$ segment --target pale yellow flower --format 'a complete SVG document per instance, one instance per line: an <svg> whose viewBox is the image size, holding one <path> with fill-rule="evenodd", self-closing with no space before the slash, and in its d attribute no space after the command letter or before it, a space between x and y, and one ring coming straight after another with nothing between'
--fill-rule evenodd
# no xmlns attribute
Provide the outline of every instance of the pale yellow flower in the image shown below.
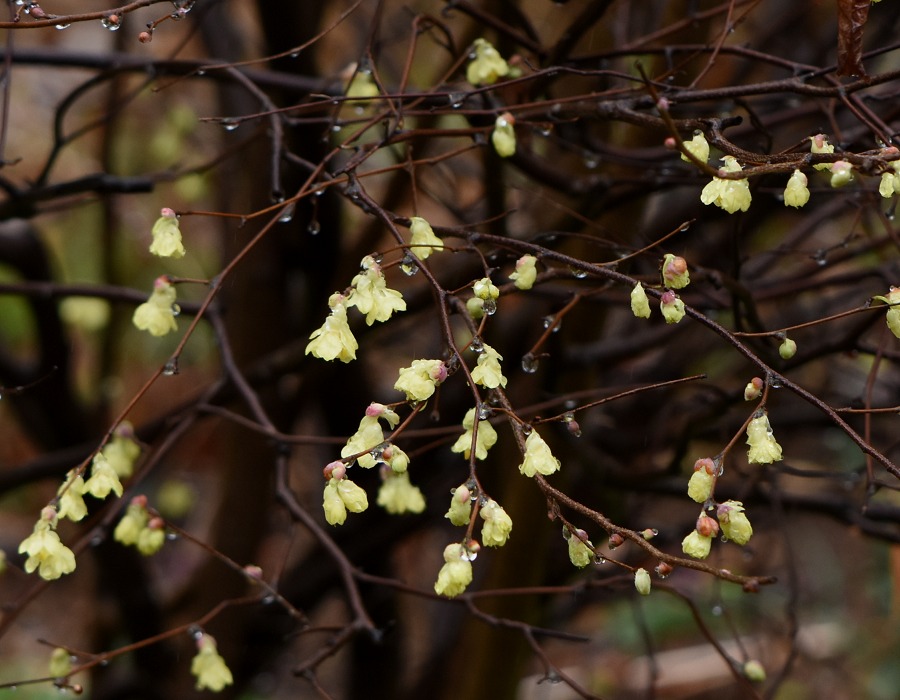
<svg viewBox="0 0 900 700"><path fill-rule="evenodd" d="M471 492L467 486L464 484L453 490L450 507L445 515L453 525L460 526L468 525L471 516L472 506Z"/></svg>
<svg viewBox="0 0 900 700"><path fill-rule="evenodd" d="M488 421L482 419L478 424L478 430L476 438L476 458L482 460L486 458L488 450L495 444L498 438L496 431ZM472 408L466 413L462 423L465 432L457 440L451 448L453 452L463 454L466 459L470 458L473 436L475 413L476 409Z"/></svg>
<svg viewBox="0 0 900 700"><path fill-rule="evenodd" d="M482 38L477 38L474 43L474 58L467 67L466 76L469 83L475 86L488 85L495 83L498 79L508 75L510 71L508 64L494 47L494 46Z"/></svg>
<svg viewBox="0 0 900 700"><path fill-rule="evenodd" d="M768 464L782 459L782 449L774 437L767 415L763 414L750 421L747 428L747 444L749 445L748 458L748 463Z"/></svg>
<svg viewBox="0 0 900 700"><path fill-rule="evenodd" d="M444 551L443 556L445 562L440 571L434 589L437 594L449 597L454 597L462 593L471 582L473 577L472 565L462 545L455 543L447 546Z"/></svg>
<svg viewBox="0 0 900 700"><path fill-rule="evenodd" d="M693 558L698 559L704 559L708 557L711 547L712 538L701 534L694 529L682 542L682 549L684 553Z"/></svg>
<svg viewBox="0 0 900 700"><path fill-rule="evenodd" d="M579 529L574 534L564 529L564 536L568 535L568 553L571 563L578 568L583 568L589 565L594 559L594 553L593 546L589 540L585 541L587 537L587 533Z"/></svg>
<svg viewBox="0 0 900 700"><path fill-rule="evenodd" d="M738 211L747 211L751 203L751 193L749 187L749 182L745 179L734 180L714 177L712 181L705 186L701 194L701 202L706 205L713 204L732 214ZM743 169L733 156L725 156L723 159L725 164L722 169L725 172L738 172Z"/></svg>
<svg viewBox="0 0 900 700"><path fill-rule="evenodd" d="M140 330L145 330L155 337L163 336L172 331L178 330L175 318L176 289L163 275L154 282L154 289L148 300L135 309L132 319L133 324Z"/></svg>
<svg viewBox="0 0 900 700"><path fill-rule="evenodd" d="M642 595L646 596L650 594L652 583L649 573L644 568L640 568L635 571L634 580L634 584L637 591Z"/></svg>
<svg viewBox="0 0 900 700"><path fill-rule="evenodd" d="M214 692L219 692L228 686L233 684L233 677L223 658L218 654L215 640L211 635L203 634L198 641L198 653L193 659L191 665L191 672L196 678L196 690L208 689Z"/></svg>
<svg viewBox="0 0 900 700"><path fill-rule="evenodd" d="M341 451L341 457L345 458L361 453L365 453L356 458L360 467L371 468L379 462L370 452L381 446L384 441L384 434L376 416L365 415L361 420L357 432L349 438L346 444Z"/></svg>
<svg viewBox="0 0 900 700"><path fill-rule="evenodd" d="M710 152L710 147L705 136L702 132L696 132L690 141L683 141L685 149L693 155L704 164L708 161ZM686 162L693 162L682 152L681 159Z"/></svg>
<svg viewBox="0 0 900 700"><path fill-rule="evenodd" d="M532 477L537 473L544 475L549 475L560 469L560 461L554 457L548 445L533 428L526 439L524 461L519 467L520 472L527 476Z"/></svg>
<svg viewBox="0 0 900 700"><path fill-rule="evenodd" d="M310 341L305 350L305 354L311 354L315 357L328 361L338 359L346 363L356 359L356 352L358 344L349 327L347 316L347 301L341 294L337 293L332 295L329 301L331 312L324 324L310 335Z"/></svg>
<svg viewBox="0 0 900 700"><path fill-rule="evenodd" d="M503 546L508 539L513 525L511 518L501 506L491 498L480 510L479 514L484 521L481 533L483 545L494 547Z"/></svg>
<svg viewBox="0 0 900 700"><path fill-rule="evenodd" d="M817 134L817 135L810 137L811 145L811 153L818 154L822 153L826 154L830 154L834 153L834 146L828 142L823 134ZM821 163L813 166L816 170L830 170L832 163Z"/></svg>
<svg viewBox="0 0 900 700"><path fill-rule="evenodd" d="M105 499L111 492L120 497L123 492L123 487L118 476L102 452L94 456L91 468L91 476L84 484L84 492L89 493L96 498L101 499Z"/></svg>
<svg viewBox="0 0 900 700"><path fill-rule="evenodd" d="M505 387L507 383L507 378L503 376L500 362L503 358L492 347L485 343L481 352L478 357L476 368L472 370L471 375L474 382L486 388L493 389L499 386Z"/></svg>
<svg viewBox="0 0 900 700"><path fill-rule="evenodd" d="M632 313L639 318L649 318L651 314L649 302L646 292L639 281L632 290L630 297Z"/></svg>
<svg viewBox="0 0 900 700"><path fill-rule="evenodd" d="M717 516L723 536L739 545L746 545L752 536L753 530L740 501L729 500L720 504L717 508Z"/></svg>
<svg viewBox="0 0 900 700"><path fill-rule="evenodd" d="M153 225L151 233L152 239L149 251L156 256L165 257L180 258L184 256L186 252L182 242L182 235L180 231L179 222L174 211L168 208L163 208L160 216Z"/></svg>
<svg viewBox="0 0 900 700"><path fill-rule="evenodd" d="M808 201L810 197L810 193L807 186L808 182L808 178L802 171L795 169L789 179L784 192L784 201L785 205L797 208L803 207Z"/></svg>
<svg viewBox="0 0 900 700"><path fill-rule="evenodd" d="M502 158L506 158L515 154L516 150L516 137L514 129L514 118L510 113L506 113L496 118L494 129L491 136L491 141L496 153Z"/></svg>
<svg viewBox="0 0 900 700"><path fill-rule="evenodd" d="M29 554L25 564L26 573L32 573L37 569L40 577L46 580L54 580L75 570L76 566L74 554L70 549L63 544L55 530L57 519L56 510L48 507L43 510L40 519L36 522L32 534L20 543L18 550L19 554Z"/></svg>
<svg viewBox="0 0 900 700"><path fill-rule="evenodd" d="M77 522L83 519L87 514L87 507L83 499L83 495L85 492L85 483L81 475L77 475L74 469L67 473L66 479L56 493L60 494L58 517L63 518L67 517L72 521Z"/></svg>
<svg viewBox="0 0 900 700"><path fill-rule="evenodd" d="M406 304L400 292L387 287L386 280L379 264L370 256L365 256L361 264L362 272L354 277L351 283L353 289L346 303L347 307L356 306L361 313L366 314L366 323L371 326L375 321L383 322L388 320L394 312L406 310Z"/></svg>
<svg viewBox="0 0 900 700"><path fill-rule="evenodd" d="M410 230L411 236L410 249L419 259L424 260L428 258L433 252L440 252L443 248L443 242L434 232L428 221L421 217L414 216L410 218Z"/></svg>
<svg viewBox="0 0 900 700"><path fill-rule="evenodd" d="M398 378L393 388L406 394L408 401L424 401L432 396L437 386L446 379L447 373L446 367L441 360L433 360L422 359L413 361L410 367L400 369Z"/></svg>
<svg viewBox="0 0 900 700"><path fill-rule="evenodd" d="M347 511L358 513L365 511L368 507L367 495L363 489L348 479L344 478L339 480L332 478L327 483L324 490L323 505L327 521L332 525L341 524L345 521Z"/></svg>
<svg viewBox="0 0 900 700"><path fill-rule="evenodd" d="M380 487L377 499L377 503L392 514L413 513L420 513L424 511L426 506L424 496L419 488L411 484L408 472L397 473L390 472Z"/></svg>
<svg viewBox="0 0 900 700"><path fill-rule="evenodd" d="M517 260L515 267L515 271L509 275L509 279L513 281L516 287L521 290L526 290L531 289L536 280L537 273L536 266L537 258L532 255L524 255Z"/></svg>

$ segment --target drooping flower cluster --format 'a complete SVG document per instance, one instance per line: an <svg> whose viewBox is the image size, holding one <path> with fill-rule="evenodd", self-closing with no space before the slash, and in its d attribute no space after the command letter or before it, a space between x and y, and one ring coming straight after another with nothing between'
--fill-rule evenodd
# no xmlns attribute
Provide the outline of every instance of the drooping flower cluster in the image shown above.
<svg viewBox="0 0 900 700"><path fill-rule="evenodd" d="M471 582L473 577L473 572L469 553L465 547L457 542L446 546L443 553L444 564L440 570L434 588L435 592L440 595L452 598L462 593Z"/></svg>
<svg viewBox="0 0 900 700"><path fill-rule="evenodd" d="M102 451L95 455L92 461L90 478L84 482L84 493L88 493L98 499L105 499L111 492L120 498L123 492L123 487L116 472Z"/></svg>
<svg viewBox="0 0 900 700"><path fill-rule="evenodd" d="M667 290L660 296L660 310L667 324L673 324L679 323L685 315L685 307L683 302L673 290Z"/></svg>
<svg viewBox="0 0 900 700"><path fill-rule="evenodd" d="M426 505L424 496L419 488L411 484L408 472L397 473L392 470L386 470L383 483L380 488L377 499L378 505L386 509L388 513L394 514L413 513L420 513L424 511Z"/></svg>
<svg viewBox="0 0 900 700"><path fill-rule="evenodd" d="M215 639L207 634L202 634L197 641L198 654L192 659L191 672L196 679L195 690L209 689L214 692L221 692L225 687L233 684L233 677L223 658L218 653Z"/></svg>
<svg viewBox="0 0 900 700"><path fill-rule="evenodd" d="M712 492L716 479L719 474L719 468L713 460L708 458L703 458L696 461L694 467L694 471L689 481L688 488L688 494L691 499L698 503L704 503L711 498Z"/></svg>
<svg viewBox="0 0 900 700"><path fill-rule="evenodd" d="M468 525L472 512L472 494L467 484L463 484L452 490L451 504L445 516L453 525L460 526Z"/></svg>
<svg viewBox="0 0 900 700"><path fill-rule="evenodd" d="M474 57L467 67L466 74L467 81L474 86L489 85L494 84L499 79L506 76L510 73L509 65L492 44L482 38L477 38L474 42L473 49Z"/></svg>
<svg viewBox="0 0 900 700"><path fill-rule="evenodd" d="M810 197L810 193L808 187L808 178L802 171L795 169L789 179L784 192L784 201L785 205L797 208L803 207L808 201Z"/></svg>
<svg viewBox="0 0 900 700"><path fill-rule="evenodd" d="M568 546L568 553L571 563L578 568L583 568L589 565L594 559L594 551L592 543L588 539L587 533L583 530L577 529L574 533L570 532L568 528L563 527L563 537L567 540Z"/></svg>
<svg viewBox="0 0 900 700"><path fill-rule="evenodd" d="M151 231L152 241L148 251L157 256L162 257L183 258L186 252L182 242L182 235L180 230L179 221L174 211L167 207L161 210L161 215L154 224Z"/></svg>
<svg viewBox="0 0 900 700"><path fill-rule="evenodd" d="M716 513L723 536L739 545L744 545L748 543L753 533L752 527L744 511L741 501L728 500L718 505Z"/></svg>
<svg viewBox="0 0 900 700"><path fill-rule="evenodd" d="M477 366L472 370L471 374L472 378L475 383L490 389L494 389L500 386L505 387L507 384L507 379L502 373L500 362L503 358L496 350L487 344L483 343L482 350L477 359Z"/></svg>
<svg viewBox="0 0 900 700"><path fill-rule="evenodd" d="M477 434L475 438L476 459L482 460L486 458L488 450L495 444L498 438L496 431L488 421L482 419L478 424ZM466 459L470 457L473 438L475 415L476 409L472 408L466 413L462 423L464 431L451 448L453 452L463 454Z"/></svg>
<svg viewBox="0 0 900 700"><path fill-rule="evenodd" d="M704 559L710 554L712 539L719 533L719 524L712 518L703 513L697 519L695 529L682 540L682 549L684 553L693 558L698 559Z"/></svg>
<svg viewBox="0 0 900 700"><path fill-rule="evenodd" d="M411 367L400 368L398 380L394 384L394 389L405 393L408 401L425 401L433 395L436 387L447 378L447 368L441 360L420 359L412 362Z"/></svg>
<svg viewBox="0 0 900 700"><path fill-rule="evenodd" d="M138 306L134 311L132 319L134 325L140 330L147 330L151 335L160 337L178 329L175 317L179 310L176 304L176 290L165 275L155 279L153 291L147 301Z"/></svg>
<svg viewBox="0 0 900 700"><path fill-rule="evenodd" d="M751 202L751 193L749 187L749 182L745 179L729 179L714 177L712 181L705 186L701 194L701 202L706 205L713 204L732 214L738 211L747 211ZM728 155L723 158L724 164L720 171L725 173L740 172L742 167L733 156Z"/></svg>
<svg viewBox="0 0 900 700"><path fill-rule="evenodd" d="M782 459L782 449L774 437L767 415L763 413L750 421L747 428L748 463L769 464Z"/></svg>
<svg viewBox="0 0 900 700"><path fill-rule="evenodd" d="M323 497L323 508L327 522L331 525L339 525L345 523L347 512L360 513L368 509L368 500L365 491L360 487L344 476L337 478L332 476L326 484ZM335 474L340 470L334 469Z"/></svg>
<svg viewBox="0 0 900 700"><path fill-rule="evenodd" d="M509 275L509 279L513 281L515 286L521 290L530 290L536 281L537 272L536 267L537 258L532 255L524 255L517 260L515 267L515 271Z"/></svg>
<svg viewBox="0 0 900 700"><path fill-rule="evenodd" d="M554 457L548 445L535 429L532 429L526 439L524 461L519 467L520 473L532 478L537 473L547 476L560 469L560 461Z"/></svg>
<svg viewBox="0 0 900 700"><path fill-rule="evenodd" d="M353 289L346 302L347 307L355 306L360 312L366 315L366 323L371 326L375 321L382 322L387 321L394 312L406 310L406 304L400 292L387 287L386 279L378 262L371 256L365 256L361 263L361 272L353 278L351 284Z"/></svg>
<svg viewBox="0 0 900 700"><path fill-rule="evenodd" d="M513 524L511 518L501 506L494 499L490 499L480 508L479 515L484 521L481 533L483 545L493 547L503 546L509 537Z"/></svg>
<svg viewBox="0 0 900 700"><path fill-rule="evenodd" d="M421 217L414 216L410 218L410 230L411 236L410 245L410 249L419 259L424 260L428 258L433 252L440 252L443 248L443 242L434 232L432 227L428 221Z"/></svg>
<svg viewBox="0 0 900 700"><path fill-rule="evenodd" d="M357 431L349 439L341 451L341 458L355 458L358 464L364 468L370 468L383 461L384 453L384 435L378 419L385 420L389 427L394 428L399 422L399 417L396 412L380 403L373 403L367 408L365 416L361 420ZM406 464L401 463L400 451L395 455L388 455L398 461L396 471L405 471ZM373 452L378 453L380 449L381 453L377 458Z"/></svg>
<svg viewBox="0 0 900 700"><path fill-rule="evenodd" d="M710 152L710 147L703 132L696 131L690 141L683 141L684 148L696 158L703 163L707 163ZM682 153L680 158L686 162L692 162L686 155Z"/></svg>
<svg viewBox="0 0 900 700"><path fill-rule="evenodd" d="M48 581L57 579L75 570L76 566L74 553L62 543L59 536L55 530L58 522L57 511L52 507L48 506L43 509L40 517L34 526L33 533L21 542L18 549L19 554L28 554L24 567L27 573L32 573L37 569L40 577Z"/></svg>
<svg viewBox="0 0 900 700"><path fill-rule="evenodd" d="M305 350L305 354L311 354L315 357L328 361L338 359L346 363L356 359L356 352L358 344L350 329L347 317L348 299L339 293L331 294L328 304L332 311L322 326L310 335L310 341Z"/></svg>
<svg viewBox="0 0 900 700"><path fill-rule="evenodd" d="M147 498L143 495L133 497L125 513L115 528L113 536L115 540L126 546L135 546L143 556L151 556L160 550L164 544L166 536L164 523L161 518L151 516L147 509Z"/></svg>

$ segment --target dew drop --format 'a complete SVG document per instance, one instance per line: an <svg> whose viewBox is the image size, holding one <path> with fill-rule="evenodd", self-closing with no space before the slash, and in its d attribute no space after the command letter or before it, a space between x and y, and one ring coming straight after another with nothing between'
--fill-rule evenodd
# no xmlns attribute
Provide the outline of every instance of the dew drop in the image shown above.
<svg viewBox="0 0 900 700"><path fill-rule="evenodd" d="M601 555L599 554L595 554L594 557L594 563L600 565L605 564L607 560Z"/></svg>
<svg viewBox="0 0 900 700"><path fill-rule="evenodd" d="M235 130L239 127L240 123L237 119L227 118L220 121L222 126L226 131L231 132Z"/></svg>
<svg viewBox="0 0 900 700"><path fill-rule="evenodd" d="M573 276L577 279L582 279L586 278L588 274L587 271L570 267L570 271Z"/></svg>
<svg viewBox="0 0 900 700"><path fill-rule="evenodd" d="M200 70L196 71L196 73L197 76L204 76L206 73L206 71L204 70Z"/></svg>
<svg viewBox="0 0 900 700"><path fill-rule="evenodd" d="M527 373L532 374L536 372L538 368L539 363L532 353L528 353L522 357L521 364L523 371Z"/></svg>
<svg viewBox="0 0 900 700"><path fill-rule="evenodd" d="M589 155L585 157L583 161L586 168L592 170L598 167L599 161L594 155Z"/></svg>
<svg viewBox="0 0 900 700"><path fill-rule="evenodd" d="M410 277L415 275L419 270L418 264L411 254L407 252L401 262L400 266L401 270L405 275Z"/></svg>
<svg viewBox="0 0 900 700"><path fill-rule="evenodd" d="M471 341L469 346L472 351L479 354L483 352L484 348L483 342L480 337L474 336Z"/></svg>
<svg viewBox="0 0 900 700"><path fill-rule="evenodd" d="M307 229L307 232L311 235L315 236L319 234L321 230L321 226L318 220L314 219L309 222Z"/></svg>
<svg viewBox="0 0 900 700"><path fill-rule="evenodd" d="M104 17L101 21L102 26L106 29L110 31L117 31L121 28L122 24L121 19L118 15L111 15Z"/></svg>
<svg viewBox="0 0 900 700"><path fill-rule="evenodd" d="M823 267L827 264L827 252L823 249L818 249L812 256L812 258L818 266Z"/></svg>
<svg viewBox="0 0 900 700"><path fill-rule="evenodd" d="M282 223L287 223L292 221L294 214L296 206L296 202L290 202L282 211L279 217L278 221Z"/></svg>
<svg viewBox="0 0 900 700"><path fill-rule="evenodd" d="M489 419L493 412L492 408L489 405L482 403L479 408L478 415L480 420L485 420Z"/></svg>
<svg viewBox="0 0 900 700"><path fill-rule="evenodd" d="M177 303L173 303L171 307L172 315L175 317L179 316L181 312L181 308Z"/></svg>
<svg viewBox="0 0 900 700"><path fill-rule="evenodd" d="M166 376L173 376L179 373L178 359L172 359L165 364L163 368L163 374Z"/></svg>
<svg viewBox="0 0 900 700"><path fill-rule="evenodd" d="M496 313L497 309L497 305L496 301L492 299L488 299L483 301L482 310L485 315L492 315Z"/></svg>
<svg viewBox="0 0 900 700"><path fill-rule="evenodd" d="M718 617L722 615L723 614L723 610L722 606L718 605L716 605L712 607L711 612L712 615Z"/></svg>
<svg viewBox="0 0 900 700"><path fill-rule="evenodd" d="M299 52L291 52L289 56L291 59L295 59L299 56Z"/></svg>
<svg viewBox="0 0 900 700"><path fill-rule="evenodd" d="M262 598L262 604L266 605L270 605L274 603L275 601L275 596L271 595L267 595Z"/></svg>
<svg viewBox="0 0 900 700"><path fill-rule="evenodd" d="M167 532L165 535L165 539L168 541L174 541L178 539L178 535L176 533L172 532Z"/></svg>
<svg viewBox="0 0 900 700"><path fill-rule="evenodd" d="M54 26L58 30L62 30L66 29L71 26L69 23L61 23Z"/></svg>

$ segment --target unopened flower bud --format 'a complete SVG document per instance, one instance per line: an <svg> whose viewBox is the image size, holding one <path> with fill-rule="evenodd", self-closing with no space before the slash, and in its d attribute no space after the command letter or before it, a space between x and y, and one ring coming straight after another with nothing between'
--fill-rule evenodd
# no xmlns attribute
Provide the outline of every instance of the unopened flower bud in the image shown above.
<svg viewBox="0 0 900 700"><path fill-rule="evenodd" d="M791 359L796 353L797 347L796 342L789 338L785 338L779 348L779 355L786 360Z"/></svg>
<svg viewBox="0 0 900 700"><path fill-rule="evenodd" d="M686 260L682 257L670 253L665 255L662 267L662 275L665 286L672 289L680 289L685 287L690 283L690 279L688 267Z"/></svg>
<svg viewBox="0 0 900 700"><path fill-rule="evenodd" d="M658 535L658 530L651 528L646 528L641 532L641 536L648 541L652 539Z"/></svg>
<svg viewBox="0 0 900 700"><path fill-rule="evenodd" d="M708 516L704 513L699 516L697 520L695 529L702 537L715 537L719 531L719 523L714 519Z"/></svg>
<svg viewBox="0 0 900 700"><path fill-rule="evenodd" d="M785 205L797 208L803 207L809 201L810 195L808 187L808 179L802 171L795 169L788 182L784 191L784 201Z"/></svg>
<svg viewBox="0 0 900 700"><path fill-rule="evenodd" d="M718 470L714 462L710 458L697 459L694 467L694 471L690 479L688 486L688 494L691 499L698 503L705 503L711 496L713 487L718 474Z"/></svg>
<svg viewBox="0 0 900 700"><path fill-rule="evenodd" d="M717 515L723 536L739 545L745 546L752 536L753 529L744 511L742 502L730 500L720 504L717 508Z"/></svg>
<svg viewBox="0 0 900 700"><path fill-rule="evenodd" d="M762 664L757 659L751 659L744 663L742 671L745 677L752 682L763 683L766 679L766 671Z"/></svg>
<svg viewBox="0 0 900 700"><path fill-rule="evenodd" d="M696 559L705 559L709 554L711 547L712 538L708 536L703 536L696 529L682 540L682 549L684 553Z"/></svg>
<svg viewBox="0 0 900 700"><path fill-rule="evenodd" d="M833 188L841 187L849 183L852 179L852 166L848 161L840 160L833 163L830 169L832 173L830 183Z"/></svg>
<svg viewBox="0 0 900 700"><path fill-rule="evenodd" d="M148 31L142 31L138 36L138 40L142 43L146 44L152 42L152 33Z"/></svg>
<svg viewBox="0 0 900 700"><path fill-rule="evenodd" d="M674 568L673 566L665 562L661 562L655 567L655 571L658 576L663 579L667 578L673 572Z"/></svg>
<svg viewBox="0 0 900 700"><path fill-rule="evenodd" d="M633 288L630 296L632 313L639 318L649 318L651 314L648 298L642 285L639 281Z"/></svg>
<svg viewBox="0 0 900 700"><path fill-rule="evenodd" d="M643 568L639 568L635 573L634 580L634 584L637 591L642 595L646 596L650 594L652 585L649 573Z"/></svg>
<svg viewBox="0 0 900 700"><path fill-rule="evenodd" d="M608 542L608 546L611 551L624 544L625 540L623 536L617 533L614 533L610 535Z"/></svg>
<svg viewBox="0 0 900 700"><path fill-rule="evenodd" d="M668 324L677 324L685 315L685 310L684 303L672 290L668 290L662 294L660 301L660 309L665 319Z"/></svg>
<svg viewBox="0 0 900 700"><path fill-rule="evenodd" d="M761 394L762 390L764 387L764 381L758 377L754 377L746 386L744 392L744 400L749 401L756 400Z"/></svg>

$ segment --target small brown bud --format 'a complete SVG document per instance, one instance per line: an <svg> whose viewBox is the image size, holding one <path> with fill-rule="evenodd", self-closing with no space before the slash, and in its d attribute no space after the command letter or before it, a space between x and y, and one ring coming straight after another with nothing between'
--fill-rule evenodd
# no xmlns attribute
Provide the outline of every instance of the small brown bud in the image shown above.
<svg viewBox="0 0 900 700"><path fill-rule="evenodd" d="M138 40L142 43L146 44L152 42L152 33L148 31L142 31L138 36Z"/></svg>

